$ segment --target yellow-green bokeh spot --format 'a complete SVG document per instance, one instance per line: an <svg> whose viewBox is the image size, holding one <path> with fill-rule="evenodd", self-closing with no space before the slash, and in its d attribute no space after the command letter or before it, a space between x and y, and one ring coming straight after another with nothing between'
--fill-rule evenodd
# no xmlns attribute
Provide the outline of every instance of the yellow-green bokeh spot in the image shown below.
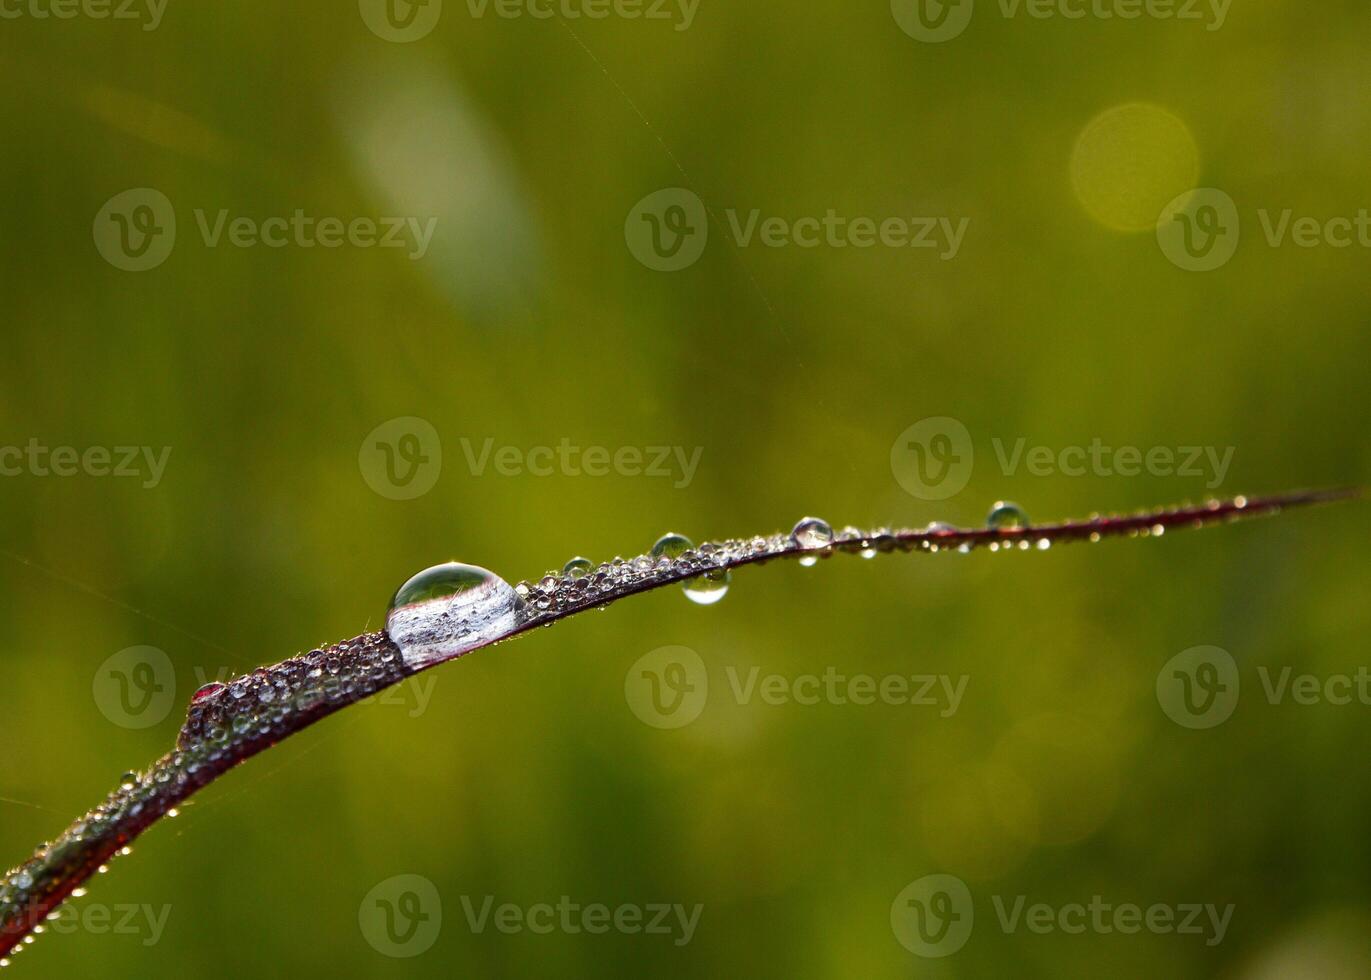
<svg viewBox="0 0 1371 980"><path fill-rule="evenodd" d="M1153 104L1138 102L1115 106L1096 116L1084 127L1075 144L1070 163L1071 178L1076 197L1088 215L1108 228L1124 231L1154 230L1159 214L1168 202L1196 185L1200 171L1200 152L1187 125L1171 112Z"/></svg>

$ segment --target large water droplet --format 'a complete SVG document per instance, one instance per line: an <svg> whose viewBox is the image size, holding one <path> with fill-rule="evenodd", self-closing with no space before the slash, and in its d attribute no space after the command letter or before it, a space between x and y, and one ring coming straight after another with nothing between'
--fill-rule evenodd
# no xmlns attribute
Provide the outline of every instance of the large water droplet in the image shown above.
<svg viewBox="0 0 1371 980"><path fill-rule="evenodd" d="M833 543L834 535L832 527L824 520L814 517L804 517L794 526L789 539L798 548L805 551L825 549ZM800 565L810 567L818 562L818 555L809 554L800 557Z"/></svg>
<svg viewBox="0 0 1371 980"><path fill-rule="evenodd" d="M701 605L711 605L718 602L727 594L731 581L731 571L725 568L712 570L695 578L686 581L683 585L684 593L691 601Z"/></svg>
<svg viewBox="0 0 1371 980"><path fill-rule="evenodd" d="M700 605L712 605L725 597L731 583L731 572L726 568L716 568L684 581L681 586L687 598ZM673 562L682 559L689 561L699 557L693 554L695 545L688 537L675 533L668 533L659 538L651 550L651 556ZM713 546L707 543L702 548L702 554L713 552Z"/></svg>
<svg viewBox="0 0 1371 980"><path fill-rule="evenodd" d="M578 579L583 577L593 571L595 566L590 560L579 556L571 559L563 566L563 575L569 578Z"/></svg>
<svg viewBox="0 0 1371 980"><path fill-rule="evenodd" d="M1024 510L1016 504L1010 502L1000 501L993 505L987 517L987 527L993 530L1026 528L1029 524L1028 517Z"/></svg>
<svg viewBox="0 0 1371 980"><path fill-rule="evenodd" d="M651 555L658 558L665 557L673 559L677 558L694 547L693 542L685 536L675 533L666 533L651 547Z"/></svg>
<svg viewBox="0 0 1371 980"><path fill-rule="evenodd" d="M523 601L509 584L492 572L476 566L453 562L425 569L403 584L392 599L387 617L386 631L399 648L405 664L413 670L453 658L504 634L514 627L523 608Z"/></svg>

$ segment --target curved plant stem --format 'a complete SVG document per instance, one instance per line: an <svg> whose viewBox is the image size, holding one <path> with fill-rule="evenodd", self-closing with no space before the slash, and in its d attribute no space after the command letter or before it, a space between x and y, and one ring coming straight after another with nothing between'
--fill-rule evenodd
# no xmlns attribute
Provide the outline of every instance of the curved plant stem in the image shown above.
<svg viewBox="0 0 1371 980"><path fill-rule="evenodd" d="M68 896L81 896L84 883L149 827L217 777L284 738L435 663L416 668L406 664L402 651L383 633L369 633L256 670L226 686L200 691L191 703L175 749L140 773L129 772L116 790L52 842L37 848L32 858L0 878L0 967L33 940L35 930ZM837 552L1032 550L1067 542L1126 536L1158 536L1170 531L1277 513L1282 509L1361 496L1360 489L1341 489L1206 502L1124 516L1102 516L1039 526L967 528L934 525L924 529L842 530L830 543L806 548L784 534L708 542L675 558L640 556L629 561L617 559L581 576L547 576L537 584L519 583L522 608L509 628L472 648L489 646L530 630L637 593L778 558L825 558Z"/></svg>

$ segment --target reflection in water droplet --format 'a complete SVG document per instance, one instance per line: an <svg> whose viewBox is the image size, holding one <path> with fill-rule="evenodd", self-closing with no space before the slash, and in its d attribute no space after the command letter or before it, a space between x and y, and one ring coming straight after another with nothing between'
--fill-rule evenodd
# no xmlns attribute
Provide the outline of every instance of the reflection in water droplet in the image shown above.
<svg viewBox="0 0 1371 980"><path fill-rule="evenodd" d="M589 560L583 557L578 556L571 559L563 566L563 575L573 579L578 579L583 577L593 571L594 567L593 563Z"/></svg>
<svg viewBox="0 0 1371 980"><path fill-rule="evenodd" d="M718 602L727 594L731 581L731 572L727 569L714 569L700 576L686 581L683 586L684 593L691 601L701 605L711 605Z"/></svg>
<svg viewBox="0 0 1371 980"><path fill-rule="evenodd" d="M402 585L391 601L385 630L399 648L405 664L412 670L453 658L502 635L515 626L524 602L509 584L493 573L477 566L453 562L425 569Z"/></svg>
<svg viewBox="0 0 1371 980"><path fill-rule="evenodd" d="M1024 528L1029 525L1027 514L1016 504L1010 502L1000 501L993 505L987 517L987 525L991 530Z"/></svg>
<svg viewBox="0 0 1371 980"><path fill-rule="evenodd" d="M796 548L805 551L825 549L834 542L834 533L832 527L824 520L814 517L804 517L794 526L789 538ZM817 563L818 555L809 554L801 557L799 561L802 566L811 567Z"/></svg>
<svg viewBox="0 0 1371 980"><path fill-rule="evenodd" d="M659 558L664 557L672 559L678 558L687 551L693 549L693 542L684 536L676 533L666 533L651 547L651 556Z"/></svg>
<svg viewBox="0 0 1371 980"><path fill-rule="evenodd" d="M653 546L650 553L668 568L675 568L678 562L690 568L702 560L709 561L714 549L708 542L697 556L694 544L689 538L674 532L663 535ZM725 568L716 568L682 582L683 591L687 598L698 605L711 605L721 600L726 595L732 580L731 572Z"/></svg>
<svg viewBox="0 0 1371 980"><path fill-rule="evenodd" d="M219 695L227 689L227 684L215 681L206 684L197 690L192 697L192 703L202 703Z"/></svg>

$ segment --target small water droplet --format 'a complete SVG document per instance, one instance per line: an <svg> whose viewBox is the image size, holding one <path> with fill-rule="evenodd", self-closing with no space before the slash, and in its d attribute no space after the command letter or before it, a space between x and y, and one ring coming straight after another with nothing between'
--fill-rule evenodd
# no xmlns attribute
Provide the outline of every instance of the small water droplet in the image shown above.
<svg viewBox="0 0 1371 980"><path fill-rule="evenodd" d="M672 532L664 535L655 542L651 550L651 556L658 558L664 557L672 559L679 557L685 552L694 548L693 542L685 536Z"/></svg>
<svg viewBox="0 0 1371 980"><path fill-rule="evenodd" d="M563 575L569 578L578 579L590 574L594 569L594 564L588 559L579 556L571 559L563 566Z"/></svg>
<svg viewBox="0 0 1371 980"><path fill-rule="evenodd" d="M123 774L120 781L120 788L124 790L133 790L138 784L139 781L137 772L130 771Z"/></svg>
<svg viewBox="0 0 1371 980"><path fill-rule="evenodd" d="M830 546L834 539L833 529L826 521L815 517L805 517L795 524L790 535L790 541L797 548L804 551L822 550ZM818 555L808 554L799 559L801 566L810 567L818 563Z"/></svg>
<svg viewBox="0 0 1371 980"><path fill-rule="evenodd" d="M1029 524L1027 515L1023 509L1016 504L1004 501L999 501L992 506L987 517L987 526L991 529L997 530L1026 528Z"/></svg>
<svg viewBox="0 0 1371 980"><path fill-rule="evenodd" d="M213 681L204 685L196 691L192 697L192 703L200 703L216 697L222 693L227 689L227 685L217 681Z"/></svg>
<svg viewBox="0 0 1371 980"><path fill-rule="evenodd" d="M402 659L409 668L416 669L453 658L513 629L524 606L523 600L502 578L479 566L451 562L425 569L402 585L391 601L385 630L401 651Z"/></svg>

